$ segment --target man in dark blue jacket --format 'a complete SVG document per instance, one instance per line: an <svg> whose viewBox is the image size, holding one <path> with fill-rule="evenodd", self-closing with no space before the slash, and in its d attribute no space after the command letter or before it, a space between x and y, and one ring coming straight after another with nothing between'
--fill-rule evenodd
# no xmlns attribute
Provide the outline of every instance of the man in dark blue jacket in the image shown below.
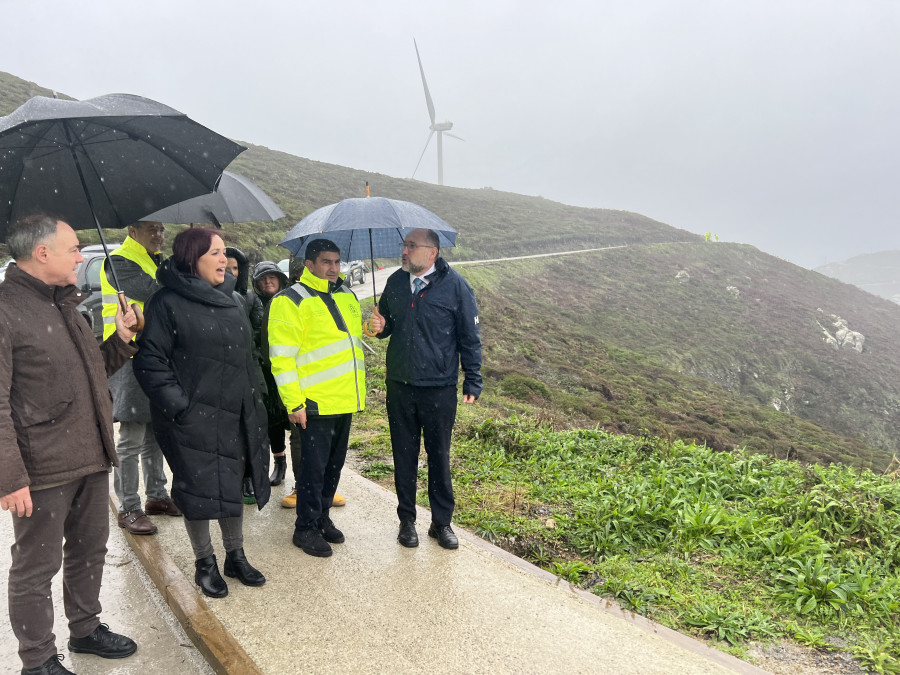
<svg viewBox="0 0 900 675"><path fill-rule="evenodd" d="M387 410L392 443L400 525L398 540L403 546L414 547L419 544L415 524L416 479L420 440L423 436L428 463L428 489L432 520L428 533L444 548L455 549L459 543L450 525L455 504L451 479L449 458L451 434L456 414L458 373L461 366L464 373L463 403L473 404L482 391L481 364L481 343L477 305L471 287L440 255L438 235L433 230L415 229L407 234L401 250L401 268L389 278L371 321L371 327L381 339L390 336L386 361Z"/></svg>

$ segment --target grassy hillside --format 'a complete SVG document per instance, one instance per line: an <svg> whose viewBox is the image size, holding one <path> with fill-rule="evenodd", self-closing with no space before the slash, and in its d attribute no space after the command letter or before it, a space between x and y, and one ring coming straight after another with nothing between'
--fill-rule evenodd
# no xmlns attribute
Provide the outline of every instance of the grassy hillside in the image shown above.
<svg viewBox="0 0 900 675"><path fill-rule="evenodd" d="M53 90L40 86L35 83L26 81L7 73L0 71L0 116L5 116L9 114L29 99L36 96L54 97ZM57 93L57 97L70 100L74 100L65 94Z"/></svg>
<svg viewBox="0 0 900 675"><path fill-rule="evenodd" d="M481 305L486 372L503 394L544 406L545 414L572 427L594 424L633 434L646 430L671 437L692 439L722 450L739 444L775 456L815 461L841 461L881 469L888 464L897 447L898 425L900 308L856 289L784 262L747 246L704 243L639 245L609 251L460 268L475 287ZM839 314L867 336L863 354L827 347L818 324L824 313ZM686 270L691 278L677 281L679 271ZM772 405L775 398L782 400L781 413ZM725 288L738 288L738 298Z"/></svg>
<svg viewBox="0 0 900 675"><path fill-rule="evenodd" d="M277 242L293 224L314 209L347 197L363 196L367 180L375 195L414 201L442 216L460 231L459 246L446 252L449 259L459 261L619 245L627 247L604 252L461 268L477 290L482 309L486 372L490 385L511 399L541 405L544 415L568 426L603 426L612 430L655 433L702 442L720 450L740 445L778 456L814 461L842 461L874 468L883 468L897 451L900 428L900 364L900 307L746 246L703 242L703 238L634 213L567 206L544 199L488 189L456 189L330 165L253 145L229 167L255 181L277 201L288 216L276 223L252 223L227 226L225 239L245 250L254 260L286 257ZM867 337L863 353L831 350L821 339L830 314L838 315ZM31 96L49 91L0 73L0 112L8 112ZM122 231L109 231L110 240L121 240ZM86 230L83 241L97 240Z"/></svg>

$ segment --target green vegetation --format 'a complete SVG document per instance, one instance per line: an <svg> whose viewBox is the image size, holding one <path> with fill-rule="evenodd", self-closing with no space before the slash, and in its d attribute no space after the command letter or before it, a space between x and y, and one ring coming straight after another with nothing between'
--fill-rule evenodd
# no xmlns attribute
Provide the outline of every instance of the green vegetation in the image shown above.
<svg viewBox="0 0 900 675"><path fill-rule="evenodd" d="M892 333L900 334L900 310L873 297L867 316L852 306L865 293L800 269L746 246L671 243L648 245L570 256L460 267L479 299L488 386L518 401L541 405L541 416L564 428L601 426L611 431L635 434L645 429L656 435L704 443L719 451L739 446L776 457L823 463L838 462L880 470L888 465L897 448L898 366ZM834 350L823 342L817 321L826 322L821 306L848 318L866 333L868 349L861 353ZM676 274L687 267L690 278L676 280ZM726 290L729 285L741 289L738 298ZM772 405L776 397L784 402L781 412Z"/></svg>

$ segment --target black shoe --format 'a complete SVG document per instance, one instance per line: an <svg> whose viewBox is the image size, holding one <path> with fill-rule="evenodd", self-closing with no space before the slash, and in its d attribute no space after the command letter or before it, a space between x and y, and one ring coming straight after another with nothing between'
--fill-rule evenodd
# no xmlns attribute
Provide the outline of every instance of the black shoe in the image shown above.
<svg viewBox="0 0 900 675"><path fill-rule="evenodd" d="M332 549L321 533L317 528L295 530L292 540L295 546L299 547L306 553L312 556L321 557L328 557L332 555Z"/></svg>
<svg viewBox="0 0 900 675"><path fill-rule="evenodd" d="M201 589L204 595L214 598L221 598L228 595L228 591L227 584L221 576L217 566L216 558L214 555L195 561L195 582Z"/></svg>
<svg viewBox="0 0 900 675"><path fill-rule="evenodd" d="M249 564L244 553L243 547L226 553L226 559L224 565L224 572L225 576L233 578L238 578L242 584L249 586L261 586L265 584L266 580L263 574Z"/></svg>
<svg viewBox="0 0 900 675"><path fill-rule="evenodd" d="M61 662L64 658L62 654L56 654L39 666L31 668L23 668L21 672L24 675L75 675L74 673L63 666Z"/></svg>
<svg viewBox="0 0 900 675"><path fill-rule="evenodd" d="M282 483L286 474L286 456L274 456L275 465L269 479L271 486L276 486Z"/></svg>
<svg viewBox="0 0 900 675"><path fill-rule="evenodd" d="M257 504L251 476L246 476L243 478L242 491L242 499L244 504Z"/></svg>
<svg viewBox="0 0 900 675"><path fill-rule="evenodd" d="M446 549L458 549L458 540L450 525L445 525L441 526L431 522L428 532L429 537L437 538L440 546Z"/></svg>
<svg viewBox="0 0 900 675"><path fill-rule="evenodd" d="M419 543L414 520L402 520L401 522L397 539L400 544L409 548L417 547Z"/></svg>
<svg viewBox="0 0 900 675"><path fill-rule="evenodd" d="M331 519L328 516L320 518L318 525L319 530L326 542L333 544L345 543L345 538L342 532L336 527Z"/></svg>
<svg viewBox="0 0 900 675"><path fill-rule="evenodd" d="M131 639L125 636L111 632L108 625L101 623L90 635L80 638L69 637L68 648L70 652L91 654L110 659L124 658L134 654L137 649L137 644Z"/></svg>

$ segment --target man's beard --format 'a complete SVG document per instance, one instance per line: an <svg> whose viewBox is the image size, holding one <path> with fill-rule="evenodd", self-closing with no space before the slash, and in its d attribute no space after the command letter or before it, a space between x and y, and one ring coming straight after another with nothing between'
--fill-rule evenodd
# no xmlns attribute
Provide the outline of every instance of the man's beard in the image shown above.
<svg viewBox="0 0 900 675"><path fill-rule="evenodd" d="M409 273L414 276L418 276L428 268L424 266L417 265L410 261L402 268Z"/></svg>

